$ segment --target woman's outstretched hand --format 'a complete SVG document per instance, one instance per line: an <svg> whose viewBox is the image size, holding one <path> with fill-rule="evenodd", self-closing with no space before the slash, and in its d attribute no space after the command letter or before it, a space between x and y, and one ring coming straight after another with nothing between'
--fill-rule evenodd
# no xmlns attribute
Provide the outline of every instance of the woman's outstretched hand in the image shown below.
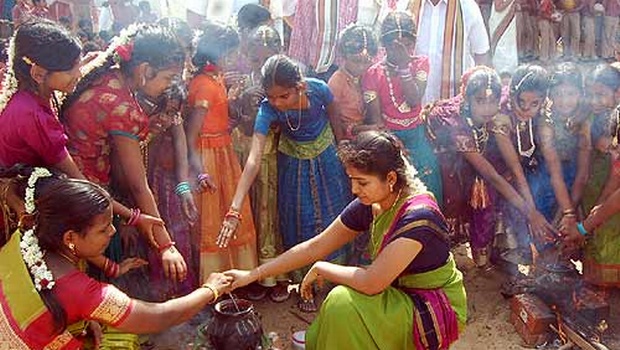
<svg viewBox="0 0 620 350"><path fill-rule="evenodd" d="M228 245L231 239L236 239L236 231L241 221L237 218L232 216L228 216L230 217L226 217L222 224L216 243L220 248L224 248L228 247Z"/></svg>
<svg viewBox="0 0 620 350"><path fill-rule="evenodd" d="M226 293L230 293L233 289L233 277L229 276L224 273L211 273L208 277L204 284L210 286L218 290L219 295L222 295Z"/></svg>
<svg viewBox="0 0 620 350"><path fill-rule="evenodd" d="M251 270L239 270L234 269L223 272L225 275L232 278L232 290L251 284L257 280L257 274L253 274Z"/></svg>

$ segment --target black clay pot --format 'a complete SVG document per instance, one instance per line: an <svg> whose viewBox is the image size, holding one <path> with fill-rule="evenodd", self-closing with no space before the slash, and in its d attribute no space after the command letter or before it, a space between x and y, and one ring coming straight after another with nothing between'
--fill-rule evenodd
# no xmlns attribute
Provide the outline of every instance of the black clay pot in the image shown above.
<svg viewBox="0 0 620 350"><path fill-rule="evenodd" d="M212 319L203 330L203 332L211 347L216 350L255 350L262 349L262 340L263 332L260 320L254 309L253 304L249 301L242 299L227 299L217 303L214 308L214 315Z"/></svg>

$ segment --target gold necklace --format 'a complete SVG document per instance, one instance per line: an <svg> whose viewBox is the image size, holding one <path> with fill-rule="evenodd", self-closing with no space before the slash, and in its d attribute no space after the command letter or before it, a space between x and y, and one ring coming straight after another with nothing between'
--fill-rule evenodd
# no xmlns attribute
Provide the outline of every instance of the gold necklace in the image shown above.
<svg viewBox="0 0 620 350"><path fill-rule="evenodd" d="M377 237L377 231L374 227L374 221L373 223L373 228L371 232L371 246L372 250L371 253L372 253L375 258L378 251L377 251L383 239L382 237ZM401 188L398 193L391 206L386 210L382 212L379 216L380 216L389 212L393 210L398 202L399 202L402 192L403 188ZM380 233L381 235L384 233Z"/></svg>
<svg viewBox="0 0 620 350"><path fill-rule="evenodd" d="M302 105L302 101L301 94L299 98L298 115L298 121L296 127L294 127L292 126L289 118L288 111L284 113L286 120L286 122L288 126L291 131L296 131L300 129L301 123L301 115Z"/></svg>
<svg viewBox="0 0 620 350"><path fill-rule="evenodd" d="M474 139L476 145L476 149L478 153L482 153L485 151L487 140L488 142L489 134L485 124L479 127L475 127L472 118L466 117L467 122L472 131Z"/></svg>
<svg viewBox="0 0 620 350"><path fill-rule="evenodd" d="M528 132L531 146L528 150L523 150L521 138L521 130L526 128L524 126L525 122L519 121L516 129L517 137L517 141L518 151L520 155L529 158L532 156L536 148L534 141L532 119L528 120L529 127Z"/></svg>
<svg viewBox="0 0 620 350"><path fill-rule="evenodd" d="M63 258L72 264L72 265L77 267L79 260L79 258L73 258L59 251L57 252L56 252L59 256Z"/></svg>

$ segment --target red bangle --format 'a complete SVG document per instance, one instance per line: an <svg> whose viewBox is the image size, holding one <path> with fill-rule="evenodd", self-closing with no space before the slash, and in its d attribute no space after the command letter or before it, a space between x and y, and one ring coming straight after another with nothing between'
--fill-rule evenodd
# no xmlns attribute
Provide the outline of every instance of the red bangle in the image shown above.
<svg viewBox="0 0 620 350"><path fill-rule="evenodd" d="M174 246L175 246L175 242L173 241L167 243L162 245L158 248L160 254L161 253L162 253L168 249L169 249Z"/></svg>
<svg viewBox="0 0 620 350"><path fill-rule="evenodd" d="M120 272L120 265L117 263L111 261L110 259L106 258L106 261L105 261L103 270L105 275L110 278L115 278L119 276Z"/></svg>
<svg viewBox="0 0 620 350"><path fill-rule="evenodd" d="M226 213L225 218L228 218L233 217L240 221L242 221L242 214L239 212L235 210L231 209L228 209L230 210Z"/></svg>
<svg viewBox="0 0 620 350"><path fill-rule="evenodd" d="M130 218L127 220L126 225L129 226L136 226L140 219L141 212L139 208L132 208L131 211Z"/></svg>

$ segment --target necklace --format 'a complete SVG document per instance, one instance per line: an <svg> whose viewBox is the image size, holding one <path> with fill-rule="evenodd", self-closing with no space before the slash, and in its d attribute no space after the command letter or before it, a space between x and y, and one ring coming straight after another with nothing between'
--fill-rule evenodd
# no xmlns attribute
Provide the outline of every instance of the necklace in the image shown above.
<svg viewBox="0 0 620 350"><path fill-rule="evenodd" d="M476 149L478 153L484 153L489 136L489 134L487 130L486 123L479 127L475 127L472 119L467 116L466 120L472 131L475 143L476 143Z"/></svg>
<svg viewBox="0 0 620 350"><path fill-rule="evenodd" d="M284 112L284 113L286 120L287 125L291 131L297 131L300 129L301 123L302 105L302 101L301 94L299 100L297 124L294 128L290 121L288 112Z"/></svg>
<svg viewBox="0 0 620 350"><path fill-rule="evenodd" d="M532 119L529 119L527 123L529 124L528 135L529 133L529 139L531 147L527 150L523 150L521 138L521 131L525 130L525 122L522 121L518 122L516 133L517 135L517 141L518 151L520 155L529 158L532 156L536 148L534 141Z"/></svg>
<svg viewBox="0 0 620 350"><path fill-rule="evenodd" d="M400 104L397 103L395 95L394 88L390 75L389 69L386 67L384 67L384 71L385 73L389 91L389 93L392 103L397 110L401 113L403 114L411 112L411 108L408 104L407 101L404 101ZM386 62L386 66L388 64L387 60Z"/></svg>
<svg viewBox="0 0 620 350"><path fill-rule="evenodd" d="M79 261L79 259L73 258L61 252L56 252L59 256L63 258L69 262L74 266L77 266Z"/></svg>
<svg viewBox="0 0 620 350"><path fill-rule="evenodd" d="M373 228L371 232L370 242L371 244L372 250L371 252L374 257L376 257L378 250L383 239L383 234L388 232L379 232L374 226L377 220L373 220ZM377 216L378 217L392 211L396 205L399 201L402 193L403 188L401 188L398 193L391 206L386 210Z"/></svg>

